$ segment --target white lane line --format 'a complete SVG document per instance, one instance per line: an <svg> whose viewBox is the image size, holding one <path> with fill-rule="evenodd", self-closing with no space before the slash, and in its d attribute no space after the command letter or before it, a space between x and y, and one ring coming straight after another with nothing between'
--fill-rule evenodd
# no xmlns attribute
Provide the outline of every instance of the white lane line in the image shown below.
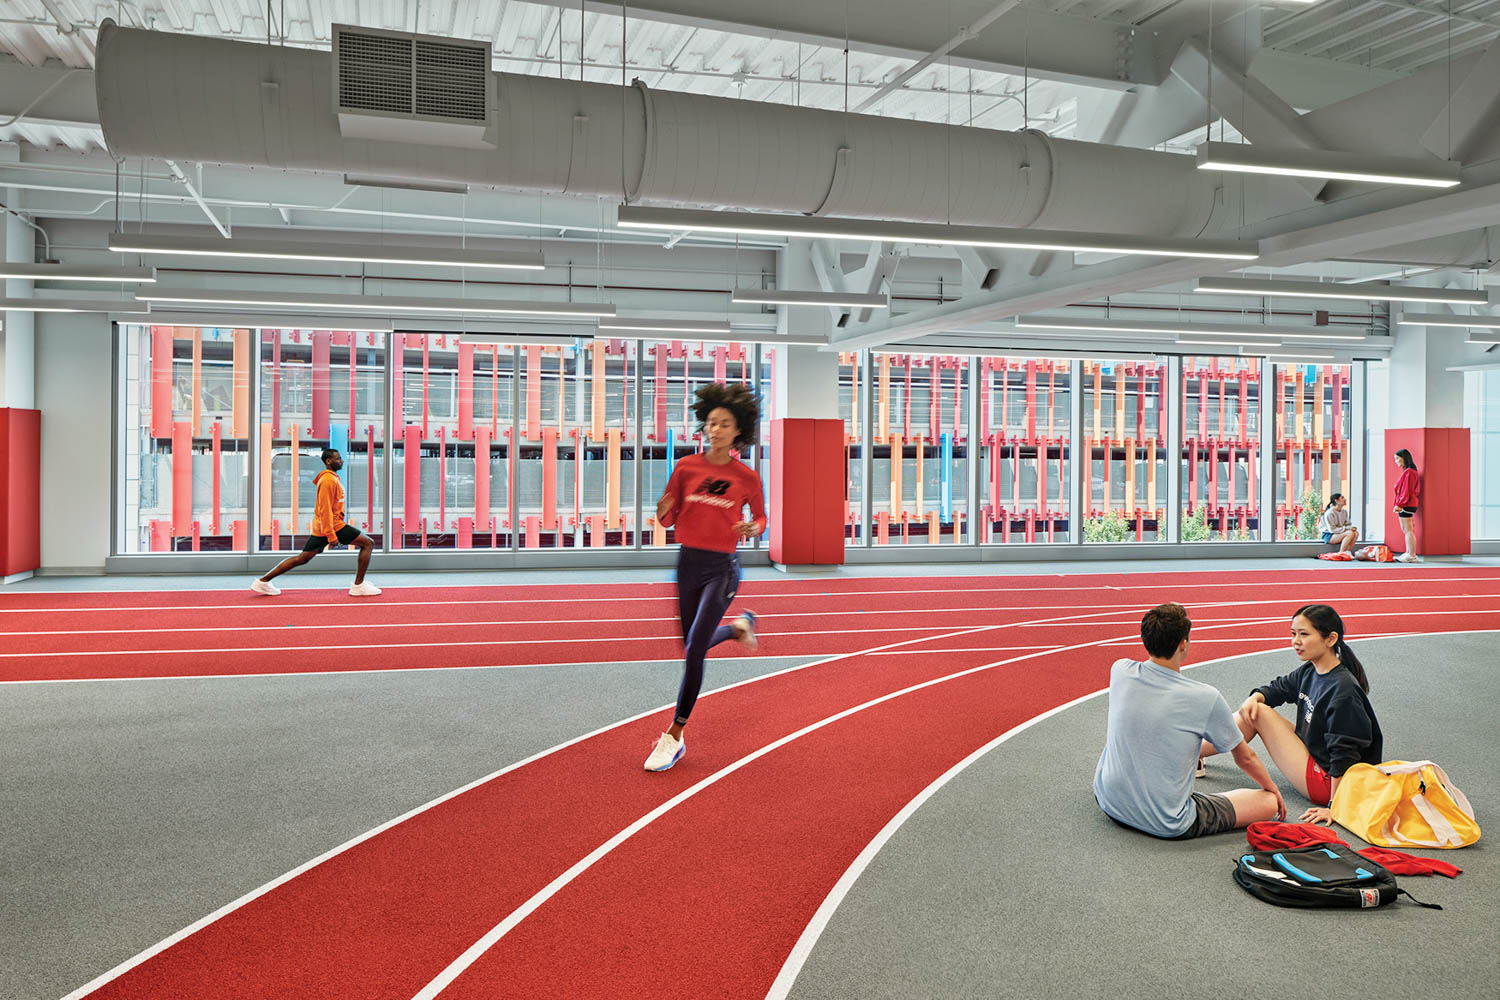
<svg viewBox="0 0 1500 1000"><path fill-rule="evenodd" d="M1105 687L1056 707L1021 723L972 753L931 783L901 809L864 848L832 888L795 943L766 996L766 1000L786 1000L794 983L834 914L872 861L901 827L938 791L970 766L1015 736L1039 723L1108 692ZM1235 654L1183 666L1188 669L1284 651L1279 648ZM1461 630L1452 632L1426 633L1404 633L1364 637L1368 640L1418 635L1482 634L1491 630Z"/></svg>
<svg viewBox="0 0 1500 1000"><path fill-rule="evenodd" d="M776 581L751 581L749 585L742 584L741 595L753 596L755 600L802 600L815 597L842 597L923 594L974 594L1124 591L1161 591L1166 586L1189 586L1198 591L1211 588L1259 589L1281 587L1368 585L1373 582L1368 574L1361 578L1323 579L1316 570L1307 570L1305 579L1239 582L1193 582L1191 570L1173 575L1168 584L1106 585L1047 587L978 587L926 588L850 591L801 591L761 590L767 583L774 587ZM62 614L80 612L140 612L242 609L318 609L331 607L479 605L616 603L646 599L672 602L670 594L644 598L632 596L431 600L415 598L408 600L372 600L368 598L346 598L333 601L288 603L265 597L252 597L247 590L244 604L57 606L22 608L0 608L0 614ZM1409 576L1395 573L1388 579L1400 578L1401 584L1426 583L1479 582L1500 583L1500 576ZM671 586L666 581L642 586ZM398 588L388 588L386 592L395 596ZM476 589L451 587L419 589ZM0 595L1 605L6 595Z"/></svg>
<svg viewBox="0 0 1500 1000"><path fill-rule="evenodd" d="M681 664L681 659L646 659L576 662L572 661L530 664L489 664L434 667L359 668L334 670L180 675L161 675L29 679L0 681L0 686L18 685L116 683L139 681L213 681L239 679L300 678L347 675L427 673L450 671L510 671L578 667L612 667L647 664ZM790 660L803 659L817 654L771 654L759 653L753 658L769 660ZM728 662L749 657L719 657L715 662Z"/></svg>
<svg viewBox="0 0 1500 1000"><path fill-rule="evenodd" d="M328 644L281 646L187 648L167 649L63 650L0 653L0 658L37 658L47 656L157 656L171 654L189 654L255 652L288 652L330 650L409 649L415 651L434 648L496 646L526 646L556 644L595 644L605 642L621 642L674 641L674 637L663 635L642 636L574 637L543 639L471 640L447 642L400 642L365 644ZM904 632L931 632L932 626L883 626L877 629L816 630L775 632L774 637L842 635L862 635L877 631L881 633ZM995 623L979 627L1002 627L1006 623Z"/></svg>
<svg viewBox="0 0 1500 1000"><path fill-rule="evenodd" d="M673 638L669 636L572 636L559 639L474 639L461 642L402 642L299 646L196 646L177 649L49 649L21 652L0 652L0 658L31 657L121 657L129 655L183 654L187 652L304 652L319 649L422 649L449 646L522 646L555 643L630 642ZM215 633L219 631L254 631L258 633L305 630L328 631L332 628L433 628L506 627L512 625L613 625L631 622L676 622L677 618L636 618L582 619L524 622L374 622L356 625L232 625L228 627L181 628L106 628L102 630L7 632L6 638L18 636L101 636L117 634ZM1053 604L1037 607L920 607L893 612L768 612L758 618L821 618L852 615L945 615L949 613L1021 613L1076 609L1076 604ZM774 636L844 636L872 631L925 631L931 625L883 625L879 628L829 628L825 630L778 631ZM1342 618L1385 618L1392 615L1466 615L1471 609L1413 610L1406 612L1350 612ZM1477 600L1500 598L1500 594L1446 594L1436 598L1411 598L1415 600ZM1096 604L1095 613L1145 609L1145 604ZM1193 607L1253 607L1266 601L1211 601ZM1390 597L1340 597L1340 604L1386 600ZM1242 621L1228 618L1193 618L1194 622ZM1134 621L1090 622L1095 625L1135 625ZM1265 618L1258 621L1273 622L1284 619Z"/></svg>
<svg viewBox="0 0 1500 1000"><path fill-rule="evenodd" d="M1123 637L1110 638L1060 647L1044 652L1032 652L966 669L918 683L878 697L815 722L756 750L703 779L641 817L614 835L510 913L499 923L456 958L437 976L413 996L412 1000L432 1000L529 915L616 848L660 817L712 785L770 753L803 737L860 712L914 692L999 667L1042 656L1099 646Z"/></svg>
<svg viewBox="0 0 1500 1000"><path fill-rule="evenodd" d="M673 708L673 702L640 713L564 742L503 768L432 800L357 836L251 891L149 947L66 995L62 1000L79 1000L198 931L302 874L405 821L513 771L591 738ZM903 644L912 640L901 641L832 656L740 681L703 693L700 699L779 676ZM982 630L982 626L953 633L959 635Z"/></svg>
<svg viewBox="0 0 1500 1000"><path fill-rule="evenodd" d="M352 622L332 625L326 622L223 626L203 625L152 627L7 631L2 638L37 636L252 632L348 629L511 627L561 625L612 625L642 623L679 622L676 615L654 617L593 618L575 619L522 619L392 622ZM776 611L757 613L761 619L779 619L897 615L1016 613L1078 609L1076 604L1004 605L887 609L854 609L827 611ZM1407 601L1470 600L1500 597L1498 593L1417 596ZM1147 607L1142 601L1122 604L1091 604L1096 611L1139 610ZM1338 598L1340 605L1388 601L1393 597L1351 595ZM1248 601L1196 603L1188 609L1265 603L1261 600ZM1231 619L1195 617L1194 622L1226 621Z"/></svg>

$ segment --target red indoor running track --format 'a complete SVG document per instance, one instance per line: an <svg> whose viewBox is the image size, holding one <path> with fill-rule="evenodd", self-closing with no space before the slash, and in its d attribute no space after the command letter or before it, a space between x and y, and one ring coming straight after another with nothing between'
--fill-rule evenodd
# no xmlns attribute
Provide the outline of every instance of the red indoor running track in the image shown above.
<svg viewBox="0 0 1500 1000"><path fill-rule="evenodd" d="M106 998L182 996L327 998L764 996L813 913L858 854L898 811L949 768L1015 725L1106 686L1109 663L1137 648L1139 614L1162 599L1184 599L1194 616L1195 661L1281 647L1290 611L1314 599L1338 606L1354 640L1371 635L1500 629L1500 571L1422 566L1267 573L807 580L746 583L740 597L762 617L762 654L818 658L811 663L712 692L696 708L688 756L669 772L648 775L639 766L664 721L666 708L580 737L385 824L220 910L68 995ZM236 591L0 595L0 682L294 673L313 671L491 667L676 659L675 603L670 585L394 589L372 602L307 590L268 600ZM691 933L642 934L668 906L686 916Z"/></svg>

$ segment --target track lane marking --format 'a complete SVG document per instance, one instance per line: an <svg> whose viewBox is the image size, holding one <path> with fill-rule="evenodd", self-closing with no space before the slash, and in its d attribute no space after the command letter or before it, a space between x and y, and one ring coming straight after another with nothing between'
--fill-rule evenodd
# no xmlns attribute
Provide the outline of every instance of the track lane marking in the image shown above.
<svg viewBox="0 0 1500 1000"><path fill-rule="evenodd" d="M502 919L499 923L456 958L422 989L412 996L412 1000L434 1000L465 971L532 913L623 843L680 804L759 759L805 736L858 713L908 694L996 668L1043 656L1100 646L1123 637L1111 637L998 660L914 684L841 711L784 736L744 756L696 783L642 816L607 840Z"/></svg>
<svg viewBox="0 0 1500 1000"><path fill-rule="evenodd" d="M414 597L409 600L375 600L359 598L317 602L278 601L274 598L253 596L246 590L244 604L166 605L51 606L23 608L0 608L0 614L47 614L121 611L162 611L246 609L308 609L334 607L369 607L477 605L616 603L634 598L624 595L604 597L512 598L488 598L465 600L430 600ZM957 593L1094 593L1102 591L1160 590L1161 584L1075 586L1071 587L979 587L923 588L856 591L816 591L760 590L761 585L774 587L779 581L750 581L756 601L805 598ZM1308 579L1248 582L1216 581L1190 584L1195 588L1228 587L1246 589L1299 586L1315 581L1326 586L1372 583L1368 570L1365 577L1333 580L1318 579L1321 570L1302 570ZM1419 577L1394 573L1380 582L1399 580L1403 583L1500 582L1500 575L1453 577L1435 576ZM522 588L520 584L493 584L482 589ZM410 588L414 589L473 590L477 587ZM642 586L671 586L665 580ZM581 584L577 586L619 586L610 584ZM670 595L664 594L656 600L671 601ZM399 588L388 588L386 592L395 595ZM1205 576L1217 571L1204 571Z"/></svg>

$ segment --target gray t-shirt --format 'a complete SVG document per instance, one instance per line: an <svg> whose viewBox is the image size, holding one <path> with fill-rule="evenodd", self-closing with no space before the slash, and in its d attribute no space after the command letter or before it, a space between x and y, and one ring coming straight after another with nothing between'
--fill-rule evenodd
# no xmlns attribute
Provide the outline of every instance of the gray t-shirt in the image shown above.
<svg viewBox="0 0 1500 1000"><path fill-rule="evenodd" d="M1096 769L1093 787L1097 801L1107 814L1122 823L1161 837L1176 837L1189 830L1197 816L1191 793L1194 766L1205 738L1220 752L1230 751L1244 739L1224 698L1215 688L1148 661L1118 660L1111 667L1106 743Z"/></svg>

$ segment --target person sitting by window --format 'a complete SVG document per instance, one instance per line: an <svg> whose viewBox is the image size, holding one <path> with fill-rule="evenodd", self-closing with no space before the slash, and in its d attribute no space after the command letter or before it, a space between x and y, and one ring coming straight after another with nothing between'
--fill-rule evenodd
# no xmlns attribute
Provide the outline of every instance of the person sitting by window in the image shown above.
<svg viewBox="0 0 1500 1000"><path fill-rule="evenodd" d="M1347 498L1341 493L1334 493L1325 507L1318 523L1318 529L1324 542L1336 546L1339 552L1351 552L1355 546L1358 539L1357 527L1350 523Z"/></svg>

